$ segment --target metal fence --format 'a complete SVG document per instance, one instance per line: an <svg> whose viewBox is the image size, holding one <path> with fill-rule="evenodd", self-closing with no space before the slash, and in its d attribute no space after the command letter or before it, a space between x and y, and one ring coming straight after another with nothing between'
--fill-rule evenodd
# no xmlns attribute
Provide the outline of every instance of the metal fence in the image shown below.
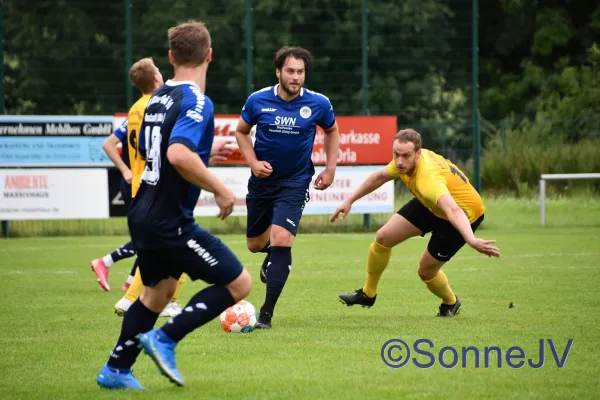
<svg viewBox="0 0 600 400"><path fill-rule="evenodd" d="M396 115L399 128L413 127L423 134L424 146L447 156L467 169L475 186L480 189L480 147L477 71L477 0L307 0L300 2L281 2L269 0L108 0L100 2L89 0L59 0L55 2L5 0L0 9L3 79L0 85L0 104L7 114L28 115L109 115L126 111L139 95L129 81L128 71L133 62L142 57L152 57L166 79L173 73L168 58L167 29L175 24L191 19L204 20L211 33L214 59L209 68L207 91L218 114L238 114L249 93L276 82L273 55L283 45L301 46L310 50L315 60L307 75L306 86L329 96L337 115Z"/></svg>
<svg viewBox="0 0 600 400"><path fill-rule="evenodd" d="M399 127L413 126L423 133L425 146L463 162L473 159L473 182L479 189L479 117L477 111L477 0L380 0L309 0L301 2L276 2L272 0L151 0L111 0L100 2L88 0L62 0L55 2L22 2L10 0L4 2L2 23L4 80L0 92L7 113L37 115L66 114L108 115L125 111L139 97L129 82L128 69L136 59L151 56L167 78L172 72L167 57L167 28L190 18L205 20L213 38L214 60L210 67L207 91L214 103L217 113L237 114L250 92L276 82L272 59L274 52L283 45L296 45L308 48L316 59L307 77L306 86L325 94L331 99L338 115L397 115Z"/></svg>

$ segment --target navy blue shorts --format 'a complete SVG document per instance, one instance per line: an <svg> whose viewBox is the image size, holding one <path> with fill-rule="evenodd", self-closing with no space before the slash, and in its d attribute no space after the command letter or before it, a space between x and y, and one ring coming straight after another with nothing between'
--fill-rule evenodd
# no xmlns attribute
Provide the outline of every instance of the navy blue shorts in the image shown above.
<svg viewBox="0 0 600 400"><path fill-rule="evenodd" d="M126 207L128 208L130 204L132 199L131 184L129 184L123 179L122 178L120 185L120 191L122 199L125 204Z"/></svg>
<svg viewBox="0 0 600 400"><path fill-rule="evenodd" d="M172 277L178 280L184 271L193 281L199 279L211 284L226 285L235 280L243 272L243 266L230 249L217 237L197 226L194 230L185 236L180 246L151 249L138 249L137 253L140 273L144 286L153 287L160 281Z"/></svg>
<svg viewBox="0 0 600 400"><path fill-rule="evenodd" d="M248 193L246 197L247 213L247 232L246 236L250 238L256 237L261 235L273 224L283 227L295 236L297 232L305 205L310 201L309 187L309 183L298 187L289 187L277 185L257 183L250 181L248 185Z"/></svg>

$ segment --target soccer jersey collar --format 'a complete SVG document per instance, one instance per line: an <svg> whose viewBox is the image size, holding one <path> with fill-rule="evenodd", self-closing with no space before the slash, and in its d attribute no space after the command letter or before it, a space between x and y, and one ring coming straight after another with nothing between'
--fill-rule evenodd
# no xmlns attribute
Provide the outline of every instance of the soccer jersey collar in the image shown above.
<svg viewBox="0 0 600 400"><path fill-rule="evenodd" d="M194 86L200 90L198 86L195 82L191 81L176 81L168 80L168 81L164 83L169 86L177 86L185 84L188 84Z"/></svg>
<svg viewBox="0 0 600 400"><path fill-rule="evenodd" d="M276 84L274 87L273 92L274 96L279 97L278 94L278 90L279 84ZM302 87L300 91L300 92L299 96L302 97L304 93L304 87Z"/></svg>

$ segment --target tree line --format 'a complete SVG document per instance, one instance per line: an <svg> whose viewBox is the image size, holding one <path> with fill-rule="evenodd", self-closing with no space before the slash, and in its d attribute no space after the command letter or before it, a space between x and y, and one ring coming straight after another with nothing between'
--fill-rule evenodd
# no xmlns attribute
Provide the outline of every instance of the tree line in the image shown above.
<svg viewBox="0 0 600 400"><path fill-rule="evenodd" d="M256 90L275 81L273 54L282 45L300 45L312 51L316 59L307 77L307 87L328 95L339 115L397 115L400 124L429 127L438 140L442 135L451 144L468 147L472 133L471 84L472 63L471 52L471 0L377 0L368 3L368 109L363 109L361 0L304 0L300 2L281 2L277 0L252 0L252 88ZM479 4L479 110L481 117L484 146L490 145L501 136L504 141L514 131L555 141L577 142L583 139L598 138L600 125L598 66L600 59L600 5L595 2L572 0L552 0L541 5L537 0L488 0ZM4 0L4 70L5 109L7 114L110 114L127 110L126 89L126 26L123 0L29 0ZM205 1L185 0L132 0L133 60L151 55L167 78L172 73L167 57L167 29L174 24L193 18L206 21L212 35L214 60L209 69L208 93L213 100L218 113L239 113L248 93L246 53L246 0Z"/></svg>

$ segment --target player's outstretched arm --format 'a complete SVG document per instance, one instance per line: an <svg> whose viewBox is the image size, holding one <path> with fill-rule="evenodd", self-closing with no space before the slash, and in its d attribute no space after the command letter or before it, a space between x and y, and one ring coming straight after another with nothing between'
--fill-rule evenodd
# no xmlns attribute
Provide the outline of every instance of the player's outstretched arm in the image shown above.
<svg viewBox="0 0 600 400"><path fill-rule="evenodd" d="M258 160L252 144L252 141L250 136L251 126L246 123L242 118L240 118L236 130L235 135L240 151L245 158L253 173L258 178L267 178L272 172L272 166L267 162Z"/></svg>
<svg viewBox="0 0 600 400"><path fill-rule="evenodd" d="M448 218L449 222L459 231L467 244L471 247L480 252L489 256L500 257L500 252L498 248L492 245L496 240L487 240L476 238L472 230L471 225L465 213L456 203L450 194L446 193L439 198L437 202L439 207L442 209Z"/></svg>
<svg viewBox="0 0 600 400"><path fill-rule="evenodd" d="M169 161L183 178L194 185L213 193L221 214L218 215L222 220L232 213L235 200L235 196L231 190L214 174L206 167L200 157L186 146L180 143L175 143L170 145L167 151L167 157Z"/></svg>
<svg viewBox="0 0 600 400"><path fill-rule="evenodd" d="M124 179L130 184L132 180L132 174L130 170L124 162L117 150L117 145L122 141L113 133L103 142L102 148L107 155L111 160L116 167L120 170L122 174Z"/></svg>
<svg viewBox="0 0 600 400"><path fill-rule="evenodd" d="M367 178L352 195L341 204L337 208L331 217L330 222L335 222L338 218L343 220L350 211L353 203L361 198L377 189L387 182L393 179L395 179L388 174L387 166L382 169L370 174Z"/></svg>

